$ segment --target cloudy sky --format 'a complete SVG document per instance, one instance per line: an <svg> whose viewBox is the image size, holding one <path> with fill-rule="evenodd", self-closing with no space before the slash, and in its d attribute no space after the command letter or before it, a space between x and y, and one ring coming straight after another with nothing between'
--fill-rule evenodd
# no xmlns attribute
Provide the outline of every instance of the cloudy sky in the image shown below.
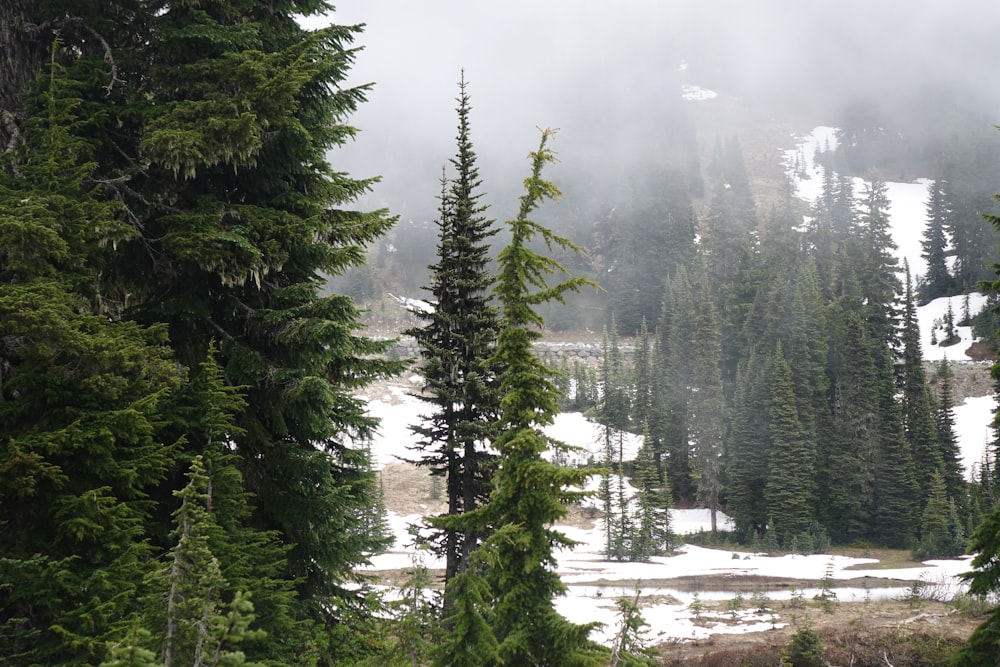
<svg viewBox="0 0 1000 667"><path fill-rule="evenodd" d="M859 95L888 105L957 104L982 95L985 105L996 104L1000 93L994 30L1000 27L1000 3L983 0L841 0L822 3L791 0L619 0L613 3L593 0L506 0L492 3L446 0L342 0L333 18L340 23L366 23L351 83L375 83L368 100L351 121L363 131L355 143L339 153L336 163L357 176L381 174L385 181L365 204L386 205L407 218L432 211L441 169L454 151L456 85L463 67L474 107L472 118L473 137L486 183L521 179L525 174L525 156L536 145L539 127L560 127L556 150L586 145L593 133L624 133L624 145L636 144L628 130L661 106L666 95L676 96L679 79L743 99L793 105L816 114L816 124L829 123L837 105ZM946 88L962 99L947 99ZM678 73L682 60L689 68Z"/></svg>

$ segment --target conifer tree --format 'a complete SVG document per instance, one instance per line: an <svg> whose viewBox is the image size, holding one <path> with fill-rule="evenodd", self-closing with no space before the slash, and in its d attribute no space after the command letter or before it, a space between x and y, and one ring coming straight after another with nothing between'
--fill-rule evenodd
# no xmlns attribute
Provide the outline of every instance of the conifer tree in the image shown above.
<svg viewBox="0 0 1000 667"><path fill-rule="evenodd" d="M99 313L100 293L93 290L102 266L95 256L102 244L121 243L133 233L90 180L95 169L93 145L76 134L85 123L80 93L61 61L69 48L57 40L52 45L49 66L28 106L35 112L22 124L19 150L3 157L12 170L0 169L0 513L3 538L0 542L0 664L96 664L120 623L132 613L141 582L149 570L155 547L146 539L156 521L150 496L176 463L180 449L165 431L165 403L184 381L183 372L173 360L163 327L111 321Z"/></svg>
<svg viewBox="0 0 1000 667"><path fill-rule="evenodd" d="M768 479L765 492L768 510L777 539L781 545L789 546L793 540L807 531L813 521L810 498L810 485L813 478L813 468L796 409L791 373L779 342L772 363L770 378L771 401L769 431L771 443L768 460Z"/></svg>
<svg viewBox="0 0 1000 667"><path fill-rule="evenodd" d="M682 266L672 278L668 279L664 292L662 309L657 326L657 338L654 359L654 399L650 424L651 435L659 453L669 459L669 465L661 467L670 474L670 485L676 499L693 500L695 494L688 429L689 423L688 389L690 385L692 357L690 353L695 309L691 283L686 269Z"/></svg>
<svg viewBox="0 0 1000 667"><path fill-rule="evenodd" d="M878 448L875 429L878 394L876 390L877 373L872 359L871 342L858 314L848 312L845 317L843 365L832 388L834 395L836 430L827 444L823 464L827 472L822 493L826 527L835 541L849 541L869 537L874 503L874 470Z"/></svg>
<svg viewBox="0 0 1000 667"><path fill-rule="evenodd" d="M421 350L425 394L420 395L435 411L413 430L420 437L416 448L424 454L418 462L445 477L449 515L470 511L482 504L490 493L491 456L486 450L486 443L491 439L490 426L496 418L499 399L496 391L495 372L489 362L496 341L497 313L490 301L489 240L495 233L494 223L483 216L485 208L480 202L481 181L470 135L470 102L463 73L459 83L457 152L452 162L456 175L441 197L437 264L430 266L432 273L430 289L434 303L433 311L419 314L425 325L406 332L415 338ZM445 556L445 581L457 574L481 536L445 528L439 547Z"/></svg>
<svg viewBox="0 0 1000 667"><path fill-rule="evenodd" d="M764 493L769 477L768 457L771 443L768 416L770 407L768 362L769 356L759 354L756 348L751 348L748 358L741 369L735 394L731 425L731 437L727 454L727 513L733 518L738 534L744 538L763 535L768 522L768 508Z"/></svg>
<svg viewBox="0 0 1000 667"><path fill-rule="evenodd" d="M926 301L949 295L953 287L953 280L947 265L948 251L947 231L951 224L952 213L945 183L939 179L931 182L926 207L926 218L927 222L921 242L921 257L927 262L927 272L922 282L921 298Z"/></svg>
<svg viewBox="0 0 1000 667"><path fill-rule="evenodd" d="M698 475L698 498L710 511L712 533L717 531L717 513L722 486L722 469L723 441L726 429L724 418L724 398L722 392L719 333L709 287L703 279L701 289L701 298L693 336L691 386L689 392L689 436Z"/></svg>
<svg viewBox="0 0 1000 667"><path fill-rule="evenodd" d="M883 367L877 385L878 402L875 427L878 445L873 475L875 483L872 535L884 544L896 548L909 548L916 536L916 527L921 500L920 489L915 476L912 454L903 432L901 408L895 397L896 390L892 377L892 369Z"/></svg>
<svg viewBox="0 0 1000 667"><path fill-rule="evenodd" d="M904 301L902 340L903 346L903 363L901 372L903 428L912 453L917 483L920 487L922 500L929 497L932 477L939 471L943 463L941 447L933 412L932 400L924 371L920 334L909 267L909 263L905 263L906 289Z"/></svg>
<svg viewBox="0 0 1000 667"><path fill-rule="evenodd" d="M920 521L920 537L913 556L921 560L956 557L962 555L965 550L964 540L956 518L951 516L951 509L943 476L939 469L932 477L930 493Z"/></svg>
<svg viewBox="0 0 1000 667"><path fill-rule="evenodd" d="M653 399L652 337L644 317L641 321L640 329L636 338L633 364L634 368L634 381L635 387L633 404L631 412L632 422L636 428L643 427L647 422L650 416Z"/></svg>
<svg viewBox="0 0 1000 667"><path fill-rule="evenodd" d="M954 402L951 383L952 373L947 357L940 362L937 374L940 379L938 390L935 415L935 421L942 461L942 468L948 497L956 502L960 508L964 507L967 500L967 486L955 426Z"/></svg>
<svg viewBox="0 0 1000 667"><path fill-rule="evenodd" d="M113 462L132 468L133 482L104 484L83 465L74 469L72 494L108 488L79 498L118 508L121 520L146 493L161 516L179 477L170 457L193 454L186 444L159 440L158 402L183 380L182 367L196 368L216 339L226 384L245 388L246 407L235 416L240 433L231 440L245 489L256 495L253 514L242 523L276 531L290 551L280 580L296 582L303 601L294 608L300 619L319 620L322 633L342 633L367 603L353 581L355 568L380 546L363 527L360 509L368 505L376 485L362 446L375 425L354 390L400 367L378 356L387 346L358 335L358 310L349 296L320 294L325 279L364 262L364 248L393 224L386 212L361 213L349 209L374 181L354 179L329 163L327 154L355 134L345 120L365 97L365 89L342 85L353 58L351 43L360 27L333 26L309 32L299 25L298 15L324 13L328 4L280 0L268 4L252 3L91 4L58 1L18 4L26 24L39 27L33 38L49 44L58 32L66 42L54 55L74 96L62 151L24 151L4 170L18 189L31 185L22 166L41 157L81 172L51 192L70 193L74 205L59 204L57 217L79 230L75 240L85 251L64 258L71 286L67 312L58 314L63 332L103 353L102 363L76 367L108 380L97 393L66 385L67 392L97 401L105 390L119 395L104 404L132 421L108 431L135 443ZM80 619L62 624L72 634L89 624L99 636L114 607L130 596L107 591L107 609L97 614L64 595L61 604ZM36 88L13 91L26 115L20 133L46 116ZM94 544L142 544L143 516L128 527L129 540L94 535ZM28 196L34 212L17 218L40 220L45 204ZM322 660L333 660L352 643L338 640ZM2 82L4 102L11 98L10 84L27 83L21 76ZM155 448L149 466L134 460ZM300 655L304 647L288 645L284 655ZM62 253L58 242L37 245ZM112 575L123 583L143 577ZM130 563L146 562L133 551ZM151 533L164 540L162 525Z"/></svg>
<svg viewBox="0 0 1000 667"><path fill-rule="evenodd" d="M996 507L988 514L972 535L969 542L969 552L975 554L971 563L973 570L960 576L969 583L969 593L980 597L995 596L1000 589L1000 507ZM976 628L970 637L967 645L959 652L954 664L960 667L976 667L996 662L997 647L1000 642L1000 605L995 605L989 613L985 621Z"/></svg>
<svg viewBox="0 0 1000 667"><path fill-rule="evenodd" d="M588 637L593 625L576 625L566 620L554 608L553 597L564 594L565 587L554 570L554 549L573 546L570 540L551 525L567 512L565 505L583 494L570 488L584 484L590 472L563 467L543 458L546 452L566 446L547 438L541 429L552 421L558 409L558 390L549 379L551 374L530 347L541 335L542 319L534 308L588 282L574 277L550 286L546 276L564 271L558 261L531 250L528 244L535 238L552 248L575 250L574 244L528 218L543 201L560 195L557 187L541 178L542 168L555 157L547 145L552 131L543 132L539 148L531 154L532 166L517 217L509 222L511 239L498 256L498 275L495 292L501 308L501 325L495 357L503 369L499 380L502 397L497 441L493 442L501 457L492 495L487 505L456 518L448 517L448 523L490 525L496 528L472 557L484 567L481 573L474 563L466 573L484 578L490 588L492 616L488 621L497 642L496 655L503 664L598 664L602 652ZM469 655L470 647L456 643L454 636L447 643L457 653ZM469 637L480 643L485 639L478 633ZM480 628L481 611L473 622ZM439 658L447 665L450 656Z"/></svg>
<svg viewBox="0 0 1000 667"><path fill-rule="evenodd" d="M248 627L253 619L253 606L242 592L236 592L228 617L221 609L227 583L219 561L211 549L212 534L216 527L213 515L209 510L212 504L208 476L200 456L194 458L189 474L189 483L176 494L182 503L175 514L174 547L170 550L163 578L166 587L163 641L161 654L164 666L196 664L214 665L223 660L225 665L235 652L234 644L252 636L260 636L262 631L249 631Z"/></svg>
<svg viewBox="0 0 1000 667"><path fill-rule="evenodd" d="M897 303L903 288L897 276L898 261L894 253L896 246L891 236L890 221L890 204L886 182L877 176L866 182L860 202L860 210L852 237L851 254L864 299L863 308L864 316L875 343L893 350L898 348L897 326L899 317Z"/></svg>
<svg viewBox="0 0 1000 667"><path fill-rule="evenodd" d="M643 561L648 560L651 556L664 555L670 552L674 541L671 525L672 494L669 485L669 475L658 470L655 459L655 453L648 426L644 430L643 443L638 451L634 465L635 477L639 489L637 501L634 538L631 547L631 560Z"/></svg>
<svg viewBox="0 0 1000 667"><path fill-rule="evenodd" d="M610 328L605 330L603 346L604 356L601 367L601 380L602 394L598 417L602 430L604 457L603 465L607 471L602 475L600 491L605 510L604 516L606 541L605 552L608 559L623 560L628 557L629 523L627 500L624 496L623 457L624 436L630 420L628 390L626 384L624 362L613 316Z"/></svg>

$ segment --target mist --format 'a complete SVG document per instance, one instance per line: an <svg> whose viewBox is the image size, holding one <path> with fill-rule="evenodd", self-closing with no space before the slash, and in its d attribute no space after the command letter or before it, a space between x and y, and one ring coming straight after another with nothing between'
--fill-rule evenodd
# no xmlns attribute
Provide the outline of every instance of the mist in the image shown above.
<svg viewBox="0 0 1000 667"><path fill-rule="evenodd" d="M829 124L842 107L860 99L892 114L931 104L943 114L960 105L997 110L989 122L1000 121L998 72L992 50L993 28L1000 23L1000 4L975 0L808 3L773 1L656 2L629 0L612 4L592 0L554 1L509 0L503 3L469 3L456 0L373 0L338 5L333 21L364 24L351 82L375 84L367 101L350 121L362 131L356 141L335 154L335 163L357 176L382 175L383 181L363 204L386 206L405 218L432 217L442 168L454 151L456 85L464 68L473 105L472 130L487 193L515 193L526 170L525 156L536 145L539 127L560 128L554 147L564 159L586 157L620 172L651 148L643 139L664 109L677 100L679 82L702 86L729 97Z"/></svg>

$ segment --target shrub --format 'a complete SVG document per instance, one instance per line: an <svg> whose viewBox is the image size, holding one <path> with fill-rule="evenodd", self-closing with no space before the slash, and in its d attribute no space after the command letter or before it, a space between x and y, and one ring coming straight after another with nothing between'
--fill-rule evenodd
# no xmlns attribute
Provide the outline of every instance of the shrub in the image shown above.
<svg viewBox="0 0 1000 667"><path fill-rule="evenodd" d="M808 628L801 628L792 636L782 659L782 667L825 667L824 648L819 636L812 630Z"/></svg>

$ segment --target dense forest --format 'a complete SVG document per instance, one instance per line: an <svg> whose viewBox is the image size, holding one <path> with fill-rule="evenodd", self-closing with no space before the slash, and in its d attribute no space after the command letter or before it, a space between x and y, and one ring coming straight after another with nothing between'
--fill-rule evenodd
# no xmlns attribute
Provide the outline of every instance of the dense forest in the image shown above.
<svg viewBox="0 0 1000 667"><path fill-rule="evenodd" d="M995 452L967 479L958 456L949 365L927 370L918 336L916 304L983 288L995 293L1000 145L975 113L956 113L942 125L853 104L839 110L837 145L811 155L823 168L822 194L811 208L794 197L788 180L761 195L736 134L705 145L679 95L636 116L642 158L599 169L572 147L555 171L558 132L542 130L519 194L507 183L496 185L516 211L504 225L491 218L473 139L474 115L464 72L458 85L456 151L440 178L435 219L403 226L389 210L357 210L378 179L353 177L336 165L337 151L358 132L348 121L371 89L348 84L361 25L305 29L299 19L332 9L321 0L179 2L11 0L0 9L0 660L12 665L648 665L654 659L639 639L640 609L621 603L622 629L610 648L591 640L592 625L570 623L553 606L565 588L553 568L553 551L572 542L552 526L584 495L580 485L600 474L608 559L646 560L675 548L668 509L696 505L734 518L736 542L807 554L834 544L883 544L933 559L977 551L970 590L986 596L996 593L1000 480ZM397 285L417 286L433 304L405 333L417 339L427 419L415 432L414 461L444 481L448 511L429 518L428 547L446 558L441 594L431 602L415 599L404 615L357 570L388 543L369 443L376 427L357 391L407 368L388 353L390 342L365 335L362 304ZM930 177L921 277L899 264L890 235L886 177ZM590 411L603 428L607 455L587 468L563 464L563 444L543 432L561 408ZM546 365L533 347L545 330L603 328L604 358L599 367ZM994 610L961 655L973 666L994 649L1000 611ZM619 443L626 431L644 437L635 461L623 460ZM954 313L942 330L943 345L972 313ZM680 72L659 78L658 90L680 90Z"/></svg>

